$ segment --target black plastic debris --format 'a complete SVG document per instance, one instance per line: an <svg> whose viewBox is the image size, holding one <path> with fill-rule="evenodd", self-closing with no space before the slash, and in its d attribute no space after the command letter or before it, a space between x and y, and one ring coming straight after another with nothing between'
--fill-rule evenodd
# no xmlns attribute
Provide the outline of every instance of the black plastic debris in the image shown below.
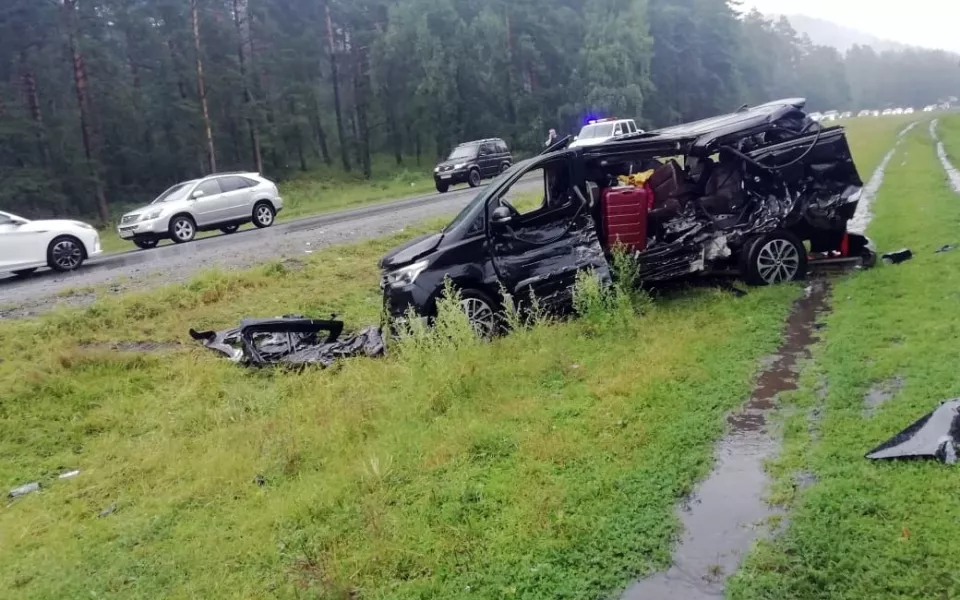
<svg viewBox="0 0 960 600"><path fill-rule="evenodd" d="M312 319L295 315L269 319L244 319L238 328L218 332L212 331L201 332L191 329L190 334L193 339L203 342L206 347L222 354L232 361L252 366L281 365L294 366L317 365L327 368L340 359L360 356L377 357L385 355L385 346L381 331L378 327L369 327L342 339L344 325L341 321Z"/></svg>
<svg viewBox="0 0 960 600"><path fill-rule="evenodd" d="M949 252L956 249L959 246L956 244L947 244L936 250L936 253L944 253Z"/></svg>
<svg viewBox="0 0 960 600"><path fill-rule="evenodd" d="M938 408L917 421L889 440L868 453L865 457L873 460L886 459L917 458L935 458L947 464L954 464L957 460L958 447L960 447L960 399L954 399L945 402Z"/></svg>
<svg viewBox="0 0 960 600"><path fill-rule="evenodd" d="M913 258L912 250L907 249L902 249L898 251L885 254L882 257L883 261L888 264L898 264L909 260Z"/></svg>
<svg viewBox="0 0 960 600"><path fill-rule="evenodd" d="M8 496L13 499L35 492L40 490L40 484L37 482L33 482L18 487L13 489L9 491Z"/></svg>

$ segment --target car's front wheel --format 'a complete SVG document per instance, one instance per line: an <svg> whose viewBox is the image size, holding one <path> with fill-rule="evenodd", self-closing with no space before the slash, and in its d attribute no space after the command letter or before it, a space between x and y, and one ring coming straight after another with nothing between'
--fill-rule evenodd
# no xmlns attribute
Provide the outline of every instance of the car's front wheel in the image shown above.
<svg viewBox="0 0 960 600"><path fill-rule="evenodd" d="M55 271L61 272L65 272L74 270L81 266L86 256L84 248L82 244L78 239L71 236L59 236L52 241L48 247L47 256L48 266Z"/></svg>
<svg viewBox="0 0 960 600"><path fill-rule="evenodd" d="M158 245L159 241L158 239L135 239L134 244L139 248L145 250L154 248Z"/></svg>
<svg viewBox="0 0 960 600"><path fill-rule="evenodd" d="M755 239L747 243L743 250L741 271L746 282L751 285L771 285L805 279L807 271L807 254L803 243L794 235L786 231L775 231Z"/></svg>
<svg viewBox="0 0 960 600"><path fill-rule="evenodd" d="M263 228L270 227L273 223L275 219L275 211L272 205L267 202L260 202L254 207L253 214L253 224L258 228Z"/></svg>
<svg viewBox="0 0 960 600"><path fill-rule="evenodd" d="M196 232L196 226L193 220L189 216L183 215L174 217L170 222L169 227L170 236L174 242L180 244L190 242L195 238Z"/></svg>
<svg viewBox="0 0 960 600"><path fill-rule="evenodd" d="M447 192L449 188L449 185L445 183L436 183L436 188L439 193L443 194Z"/></svg>
<svg viewBox="0 0 960 600"><path fill-rule="evenodd" d="M499 321L497 304L484 292L474 289L465 289L460 292L460 306L475 333L480 337L486 339L493 337L497 331Z"/></svg>
<svg viewBox="0 0 960 600"><path fill-rule="evenodd" d="M479 186L482 181L480 172L476 168L470 171L468 178L468 182L469 186L475 188Z"/></svg>

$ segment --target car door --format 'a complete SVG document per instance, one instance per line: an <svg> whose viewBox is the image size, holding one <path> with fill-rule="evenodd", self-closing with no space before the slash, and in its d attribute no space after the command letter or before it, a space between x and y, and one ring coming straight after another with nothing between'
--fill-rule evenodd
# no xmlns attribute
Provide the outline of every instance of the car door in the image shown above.
<svg viewBox="0 0 960 600"><path fill-rule="evenodd" d="M193 212L198 225L204 226L217 223L226 220L223 215L226 213L229 200L224 198L217 178L201 181L191 193Z"/></svg>
<svg viewBox="0 0 960 600"><path fill-rule="evenodd" d="M490 177L496 174L498 170L497 157L492 143L482 143L479 149L478 160L483 177Z"/></svg>
<svg viewBox="0 0 960 600"><path fill-rule="evenodd" d="M253 181L241 176L225 176L218 179L227 208L223 218L238 220L252 217L253 187L257 184Z"/></svg>
<svg viewBox="0 0 960 600"><path fill-rule="evenodd" d="M501 283L520 302L527 301L532 293L544 309L563 313L572 307L573 290L579 271L593 271L604 283L611 280L609 265L599 241L591 207L583 202L589 193L583 188L578 195L572 186L576 183L571 164L565 156L533 164L523 175L539 171L542 175L538 185L531 186L530 179L515 182L509 189L493 197L488 208L488 233L493 264ZM493 213L498 207L507 205L514 207L509 221L498 223Z"/></svg>
<svg viewBox="0 0 960 600"><path fill-rule="evenodd" d="M26 223L4 213L0 213L0 272L14 270L44 263L46 259L46 249L43 243L45 234L34 230Z"/></svg>

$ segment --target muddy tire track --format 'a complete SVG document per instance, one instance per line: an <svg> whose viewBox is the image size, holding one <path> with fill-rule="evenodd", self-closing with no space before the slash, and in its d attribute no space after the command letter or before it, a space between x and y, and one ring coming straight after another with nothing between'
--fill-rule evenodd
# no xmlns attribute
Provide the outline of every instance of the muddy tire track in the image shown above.
<svg viewBox="0 0 960 600"><path fill-rule="evenodd" d="M933 119L930 124L929 131L931 137L935 143L938 156L953 190L955 193L960 194L960 171L957 170L950 161L944 146L937 133L937 128L939 119Z"/></svg>
<svg viewBox="0 0 960 600"><path fill-rule="evenodd" d="M796 302L786 324L782 344L771 360L765 360L750 398L742 409L728 417L729 432L716 449L717 462L713 471L698 487L690 499L681 505L679 517L684 527L684 533L674 554L673 565L666 571L637 582L624 592L622 600L643 600L666 598L673 600L696 600L722 597L726 580L738 567L743 557L757 538L768 533L765 522L780 511L766 503L764 496L770 482L763 463L776 455L780 445L780 435L771 431L767 418L776 409L779 394L797 389L801 362L810 358L810 348L818 338L817 320L828 308L830 285L826 280L816 280L808 287L804 296Z"/></svg>

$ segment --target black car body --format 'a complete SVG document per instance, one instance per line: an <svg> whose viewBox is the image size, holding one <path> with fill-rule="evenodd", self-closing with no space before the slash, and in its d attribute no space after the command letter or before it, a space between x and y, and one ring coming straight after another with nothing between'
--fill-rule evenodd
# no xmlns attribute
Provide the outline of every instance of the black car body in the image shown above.
<svg viewBox="0 0 960 600"><path fill-rule="evenodd" d="M651 202L641 210L650 222L640 244L632 251L638 261L640 283L719 271L736 272L752 283L765 284L802 278L806 272L809 242L810 252L857 257L871 252L867 238L847 232L847 223L855 214L863 184L854 164L843 127L821 127L803 113L803 99L788 99L705 120L621 138L595 147L567 149L567 139L508 170L479 194L443 231L419 238L389 252L381 261L385 308L392 317L402 318L411 308L420 315L431 316L448 277L475 309L497 310L501 290L520 300L534 293L543 308L564 310L571 305L574 283L579 271L590 270L609 281L612 249L607 192L629 190L618 183L624 175L654 172L644 184ZM544 172L543 203L524 215L506 200L515 186L529 185L529 172ZM720 203L709 195L721 166L736 177L735 194Z"/></svg>
<svg viewBox="0 0 960 600"><path fill-rule="evenodd" d="M478 187L483 179L495 177L510 167L513 163L513 159L507 145L502 139L495 138L464 143L458 146L451 152L447 159L437 165L434 170L434 177L437 190L441 193L445 193L451 185L467 183L472 187Z"/></svg>

